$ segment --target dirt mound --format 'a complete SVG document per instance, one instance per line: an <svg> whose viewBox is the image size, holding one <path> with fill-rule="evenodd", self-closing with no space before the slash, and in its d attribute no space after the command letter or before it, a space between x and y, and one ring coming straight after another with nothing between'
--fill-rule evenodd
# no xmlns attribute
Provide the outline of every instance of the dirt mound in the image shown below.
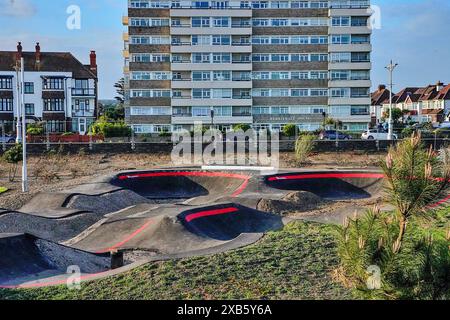
<svg viewBox="0 0 450 320"><path fill-rule="evenodd" d="M310 192L302 191L288 193L288 194L280 200L265 199L261 199L256 208L261 211L274 213L277 214L282 215L286 214L290 212L303 212L316 209L320 206L326 203L322 198Z"/></svg>

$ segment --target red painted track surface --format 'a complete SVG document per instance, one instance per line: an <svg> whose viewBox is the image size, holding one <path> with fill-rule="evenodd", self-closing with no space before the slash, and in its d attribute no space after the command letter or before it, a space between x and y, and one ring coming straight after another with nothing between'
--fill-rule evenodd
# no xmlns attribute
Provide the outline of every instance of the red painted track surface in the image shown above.
<svg viewBox="0 0 450 320"><path fill-rule="evenodd" d="M237 189L236 189L232 195L232 197L237 197L247 188L249 181L251 177L247 175L237 174L232 173L214 172L207 172L185 171L178 172L160 172L140 173L124 175L119 175L118 179L123 181L124 180L144 178L161 177L178 177L182 176L191 177L219 177L226 178L239 179L243 180L243 184Z"/></svg>
<svg viewBox="0 0 450 320"><path fill-rule="evenodd" d="M272 182L273 181L295 180L308 179L329 179L336 178L334 179L353 178L361 179L366 178L381 179L385 178L385 175L380 173L318 173L314 174L310 174L290 175L285 175L270 177L267 180ZM445 198L435 203L428 206L430 208L436 208L450 201L450 195ZM438 178L435 180L441 181L444 179Z"/></svg>
<svg viewBox="0 0 450 320"><path fill-rule="evenodd" d="M384 174L372 173L319 173L315 174L311 174L291 175L277 176L268 178L268 181L290 180L311 179L329 179L336 178L340 179L345 178L360 178L358 179L367 178L371 178L380 179L384 178Z"/></svg>
<svg viewBox="0 0 450 320"><path fill-rule="evenodd" d="M197 219L206 217L211 216L223 215L225 214L238 212L239 210L238 209L234 207L230 207L230 208L219 209L204 211L199 212L188 215L185 219L188 222L190 222Z"/></svg>

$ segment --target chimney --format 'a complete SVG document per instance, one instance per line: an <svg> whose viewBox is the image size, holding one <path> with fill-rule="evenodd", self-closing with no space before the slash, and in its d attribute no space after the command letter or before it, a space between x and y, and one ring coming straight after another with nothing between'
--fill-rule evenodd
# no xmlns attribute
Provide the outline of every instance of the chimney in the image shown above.
<svg viewBox="0 0 450 320"><path fill-rule="evenodd" d="M444 86L444 85L440 80L436 85L436 90L437 92L441 91Z"/></svg>
<svg viewBox="0 0 450 320"><path fill-rule="evenodd" d="M39 64L41 60L41 48L39 42L37 42L35 48L36 52L35 50L36 64Z"/></svg>
<svg viewBox="0 0 450 320"><path fill-rule="evenodd" d="M91 51L90 56L90 70L94 72L95 73L97 73L97 58L96 53L95 51Z"/></svg>
<svg viewBox="0 0 450 320"><path fill-rule="evenodd" d="M378 91L382 91L386 89L386 86L382 84L381 83L378 87Z"/></svg>
<svg viewBox="0 0 450 320"><path fill-rule="evenodd" d="M17 49L16 58L17 62L18 60L19 62L22 57L22 52L23 48L21 42L18 42Z"/></svg>

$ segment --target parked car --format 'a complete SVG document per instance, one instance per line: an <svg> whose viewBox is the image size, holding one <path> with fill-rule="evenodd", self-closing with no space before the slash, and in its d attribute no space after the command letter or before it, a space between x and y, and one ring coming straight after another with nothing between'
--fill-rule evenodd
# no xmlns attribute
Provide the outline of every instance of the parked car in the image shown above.
<svg viewBox="0 0 450 320"><path fill-rule="evenodd" d="M15 143L16 139L16 137L9 135L5 135L7 136L0 136L0 143L5 143L10 144Z"/></svg>
<svg viewBox="0 0 450 320"><path fill-rule="evenodd" d="M319 135L319 139L322 140L337 140L335 139L342 140L349 140L353 138L349 135L341 132L336 133L336 130L325 130L327 131L322 131Z"/></svg>
<svg viewBox="0 0 450 320"><path fill-rule="evenodd" d="M388 140L388 132L378 130L374 129L375 130L370 130L363 132L362 136L360 137L364 140ZM395 140L399 138L398 137L396 134L393 134L393 137Z"/></svg>

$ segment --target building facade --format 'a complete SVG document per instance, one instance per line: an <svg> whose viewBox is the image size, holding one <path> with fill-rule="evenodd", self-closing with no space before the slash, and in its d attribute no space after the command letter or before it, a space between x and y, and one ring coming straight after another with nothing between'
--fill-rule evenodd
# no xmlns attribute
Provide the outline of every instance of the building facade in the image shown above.
<svg viewBox="0 0 450 320"><path fill-rule="evenodd" d="M25 108L27 123L43 122L48 132L54 133L75 132L86 134L91 123L95 121L96 117L98 90L96 52L90 51L90 65L84 65L70 53L64 52L42 52L38 42L34 52L24 52L20 42L16 51L0 51L0 121L4 123L11 123L16 121L20 104L18 70L22 56L25 62L24 86Z"/></svg>
<svg viewBox="0 0 450 320"><path fill-rule="evenodd" d="M363 131L371 121L370 110L371 30L368 24L370 13L369 0L241 1L129 0L128 16L122 19L128 30L124 34L125 83L126 89L126 120L137 133L151 133L192 128L195 122L199 122L226 130L237 124L250 124L256 129L266 128L277 131L289 123L297 124L300 130L312 131L320 128L326 115L342 122L346 130Z"/></svg>
<svg viewBox="0 0 450 320"><path fill-rule="evenodd" d="M436 125L441 123L450 121L450 84L446 85L439 81L436 85L429 85L425 87L408 87L403 89L392 97L393 108L397 108L404 111L404 120L420 123L430 122ZM382 103L384 113L389 111L389 96Z"/></svg>

